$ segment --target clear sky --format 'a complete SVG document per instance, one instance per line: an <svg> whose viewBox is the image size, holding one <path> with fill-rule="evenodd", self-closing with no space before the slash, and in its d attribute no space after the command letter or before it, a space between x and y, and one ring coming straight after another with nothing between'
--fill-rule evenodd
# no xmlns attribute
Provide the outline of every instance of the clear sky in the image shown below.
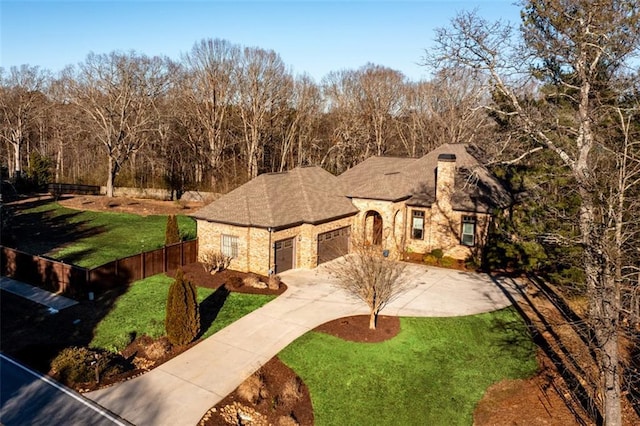
<svg viewBox="0 0 640 426"><path fill-rule="evenodd" d="M122 1L0 0L0 66L7 67L24 64L35 65L57 72L66 65L81 63L89 52L102 53L133 50L149 55L165 55L177 60L202 38L220 38L244 46L255 46L276 51L295 74L306 72L318 81L329 72L344 69L355 69L369 62L399 70L414 81L428 76L426 70L419 64L426 48L432 43L435 28L446 25L459 11L477 9L479 14L490 20L501 19L519 23L519 8L510 0L494 0L334 1L291 0L287 1L219 1L215 0L157 1L138 0Z"/></svg>

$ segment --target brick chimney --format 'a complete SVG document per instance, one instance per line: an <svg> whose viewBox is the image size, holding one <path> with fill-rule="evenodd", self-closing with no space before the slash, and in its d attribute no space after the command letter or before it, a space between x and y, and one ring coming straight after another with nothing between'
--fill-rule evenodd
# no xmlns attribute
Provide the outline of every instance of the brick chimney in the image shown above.
<svg viewBox="0 0 640 426"><path fill-rule="evenodd" d="M452 210L451 203L451 198L454 191L455 183L456 158L455 154L445 154L447 153L438 155L438 159L436 173L436 203L443 213L448 212Z"/></svg>

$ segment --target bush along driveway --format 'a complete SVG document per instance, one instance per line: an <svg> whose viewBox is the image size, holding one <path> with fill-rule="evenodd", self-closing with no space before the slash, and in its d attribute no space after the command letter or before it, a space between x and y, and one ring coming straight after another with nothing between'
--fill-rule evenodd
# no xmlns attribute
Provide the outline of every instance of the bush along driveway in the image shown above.
<svg viewBox="0 0 640 426"><path fill-rule="evenodd" d="M283 295L230 325L189 350L142 376L110 388L88 393L88 397L136 425L195 425L205 412L237 387L246 378L297 338L321 324L341 317L368 313L366 306L334 287L325 266L312 270L294 270L283 273L282 278L289 288ZM469 315L501 309L511 304L503 289L494 283L489 276L410 264L406 270L413 287L383 310L382 314L420 317ZM506 289L513 283L504 283Z"/></svg>

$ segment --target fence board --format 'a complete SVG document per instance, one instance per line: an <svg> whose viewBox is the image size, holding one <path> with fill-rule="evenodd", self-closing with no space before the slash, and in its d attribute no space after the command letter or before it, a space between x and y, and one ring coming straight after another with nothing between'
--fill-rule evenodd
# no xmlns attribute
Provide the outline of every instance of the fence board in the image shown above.
<svg viewBox="0 0 640 426"><path fill-rule="evenodd" d="M166 270L173 270L178 268L183 265L182 252L182 248L183 244L178 243L170 246L166 246Z"/></svg>
<svg viewBox="0 0 640 426"><path fill-rule="evenodd" d="M82 268L44 257L33 255L6 247L1 247L1 274L12 278L44 289L52 292L61 293L71 296L79 295L79 291L86 285L86 270Z"/></svg>
<svg viewBox="0 0 640 426"><path fill-rule="evenodd" d="M144 267L145 277L151 276L160 273L164 272L164 254L163 256L164 249L163 248L155 250L143 254L144 258Z"/></svg>
<svg viewBox="0 0 640 426"><path fill-rule="evenodd" d="M124 281L128 283L139 280L143 278L142 269L141 258L143 257L143 253L121 259L117 260L118 268L118 275L117 276L119 280Z"/></svg>
<svg viewBox="0 0 640 426"><path fill-rule="evenodd" d="M192 240L179 243L159 249L146 252L113 261L89 270L44 257L31 255L14 249L0 246L0 273L4 275L29 284L54 292L60 292L71 296L84 297L88 291L105 290L129 284L140 279L175 269L197 260L197 240Z"/></svg>
<svg viewBox="0 0 640 426"><path fill-rule="evenodd" d="M100 186L92 185L75 184L57 183L52 183L48 185L48 192L53 195L64 194L94 195L100 195Z"/></svg>

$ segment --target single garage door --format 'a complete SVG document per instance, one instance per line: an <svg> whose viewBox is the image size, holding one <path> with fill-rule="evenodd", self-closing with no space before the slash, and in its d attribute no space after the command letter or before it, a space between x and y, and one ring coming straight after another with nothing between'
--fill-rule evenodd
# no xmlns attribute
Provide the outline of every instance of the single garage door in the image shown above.
<svg viewBox="0 0 640 426"><path fill-rule="evenodd" d="M290 239L280 240L275 242L275 256L276 274L293 268L294 262L294 238L288 238Z"/></svg>
<svg viewBox="0 0 640 426"><path fill-rule="evenodd" d="M335 230L319 234L318 237L318 264L324 263L344 255L348 253L349 247L350 227L344 227Z"/></svg>

